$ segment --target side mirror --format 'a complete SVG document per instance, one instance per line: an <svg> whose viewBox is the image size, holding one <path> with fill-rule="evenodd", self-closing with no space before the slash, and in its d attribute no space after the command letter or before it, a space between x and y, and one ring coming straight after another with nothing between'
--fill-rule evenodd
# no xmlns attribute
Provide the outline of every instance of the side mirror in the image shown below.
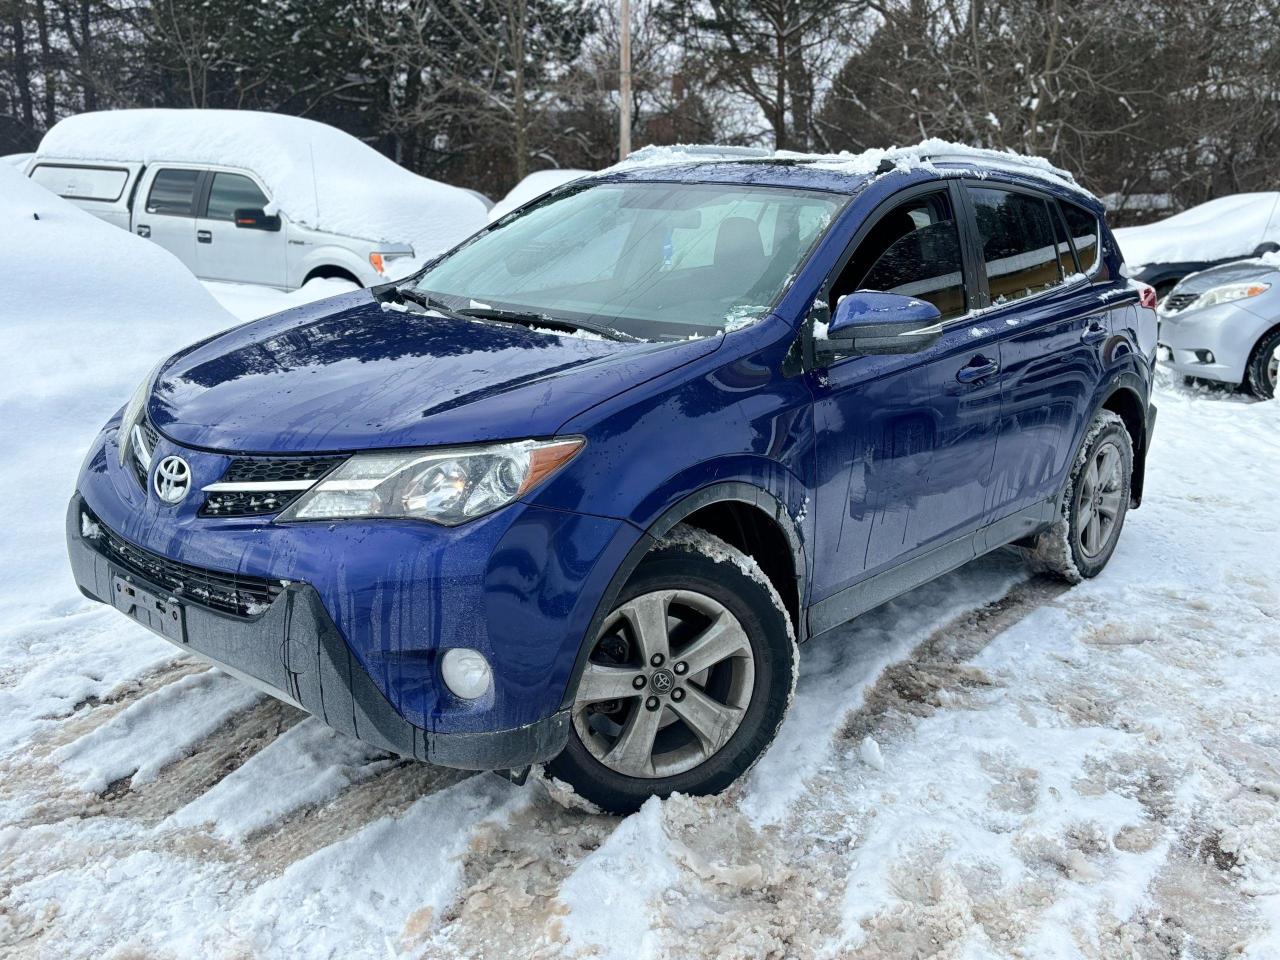
<svg viewBox="0 0 1280 960"><path fill-rule="evenodd" d="M856 291L841 300L829 325L826 338L830 346L860 354L904 354L918 352L934 344L941 335L941 314L934 305L913 297L870 291Z"/></svg>
<svg viewBox="0 0 1280 960"><path fill-rule="evenodd" d="M262 208L239 208L234 211L234 222L238 228L276 232L281 229L281 218L277 215L268 215Z"/></svg>

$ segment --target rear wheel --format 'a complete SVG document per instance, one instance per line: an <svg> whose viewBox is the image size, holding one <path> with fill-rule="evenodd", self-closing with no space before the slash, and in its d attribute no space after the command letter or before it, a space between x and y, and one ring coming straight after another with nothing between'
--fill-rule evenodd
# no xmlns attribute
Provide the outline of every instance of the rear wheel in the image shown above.
<svg viewBox="0 0 1280 960"><path fill-rule="evenodd" d="M1116 547L1130 503L1133 462L1132 440L1122 419L1114 412L1103 410L1097 415L1087 434L1070 476L1063 497L1061 518L1051 529L1039 535L1029 550L1029 558L1037 569L1057 574L1073 582L1097 576L1108 563Z"/></svg>
<svg viewBox="0 0 1280 960"><path fill-rule="evenodd" d="M562 754L547 765L547 773L570 784L580 796L613 813L631 812L652 795L717 793L745 773L771 743L788 706L795 678L796 654L789 622L776 592L753 560L717 538L680 526L641 563L601 626L576 691L569 742Z"/></svg>
<svg viewBox="0 0 1280 960"><path fill-rule="evenodd" d="M1280 378L1280 365L1277 361L1277 349L1280 349L1280 328L1267 333L1254 348L1246 372L1246 381L1251 394L1260 399L1272 399L1276 393L1277 383Z"/></svg>

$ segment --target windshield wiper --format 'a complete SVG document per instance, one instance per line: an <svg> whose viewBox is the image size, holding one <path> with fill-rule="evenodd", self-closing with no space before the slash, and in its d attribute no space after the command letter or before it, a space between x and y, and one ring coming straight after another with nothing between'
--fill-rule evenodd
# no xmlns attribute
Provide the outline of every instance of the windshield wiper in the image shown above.
<svg viewBox="0 0 1280 960"><path fill-rule="evenodd" d="M392 296L401 303L407 301L452 319L470 322L473 318L450 307L442 301L429 295L422 293L411 287L394 287Z"/></svg>
<svg viewBox="0 0 1280 960"><path fill-rule="evenodd" d="M513 311L489 307L477 308L464 309L457 311L462 315L475 318L493 320L570 333L588 332L609 340L620 341L633 341L638 339L609 326L583 321L571 321L530 312Z"/></svg>

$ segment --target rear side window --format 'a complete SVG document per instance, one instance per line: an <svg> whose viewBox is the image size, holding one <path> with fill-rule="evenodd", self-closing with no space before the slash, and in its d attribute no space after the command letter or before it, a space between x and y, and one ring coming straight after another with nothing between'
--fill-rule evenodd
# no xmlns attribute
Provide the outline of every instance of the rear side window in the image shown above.
<svg viewBox="0 0 1280 960"><path fill-rule="evenodd" d="M998 305L1036 294L1059 284L1063 278L1050 209L1046 200L1036 196L989 188L970 188L992 303Z"/></svg>
<svg viewBox="0 0 1280 960"><path fill-rule="evenodd" d="M831 293L831 306L833 311L842 297L856 290L869 290L915 297L933 304L945 321L961 315L967 310L958 227L949 196L941 192L907 200L876 222L836 281Z"/></svg>
<svg viewBox="0 0 1280 960"><path fill-rule="evenodd" d="M242 175L219 172L214 174L208 202L207 215L209 219L233 221L236 209L263 209L268 205L268 199L252 180Z"/></svg>
<svg viewBox="0 0 1280 960"><path fill-rule="evenodd" d="M112 168L41 164L31 172L31 179L52 192L64 198L112 202L120 199L128 179L128 172L122 169Z"/></svg>
<svg viewBox="0 0 1280 960"><path fill-rule="evenodd" d="M183 169L162 169L157 172L153 180L146 203L147 213L192 216L196 186L200 177L200 171Z"/></svg>
<svg viewBox="0 0 1280 960"><path fill-rule="evenodd" d="M1061 202L1061 206L1079 261L1081 272L1088 274L1097 263L1100 233L1098 220L1094 215L1071 203Z"/></svg>

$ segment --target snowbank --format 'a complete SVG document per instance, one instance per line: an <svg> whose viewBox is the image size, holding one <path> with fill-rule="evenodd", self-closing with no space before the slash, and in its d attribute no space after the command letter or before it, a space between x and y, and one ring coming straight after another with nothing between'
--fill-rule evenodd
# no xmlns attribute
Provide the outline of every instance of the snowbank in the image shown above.
<svg viewBox="0 0 1280 960"><path fill-rule="evenodd" d="M0 157L0 164L7 164L19 169L23 169L34 154L28 153L19 153L7 155Z"/></svg>
<svg viewBox="0 0 1280 960"><path fill-rule="evenodd" d="M6 165L0 165L0 390L0 449L0 493L6 506L5 525L12 544L61 543L64 504L72 492L79 462L100 425L129 397L139 381L162 356L235 322L178 260L161 247L93 217L42 188ZM68 600L76 596L61 550L5 550L0 557L0 581L10 588L0 598L0 608L29 599L21 588L41 584L40 606L45 606L53 583Z"/></svg>
<svg viewBox="0 0 1280 960"><path fill-rule="evenodd" d="M1251 255L1259 244L1266 240L1280 241L1280 191L1237 194L1212 200L1155 223L1134 227L1118 228L1113 232L1131 270L1146 264L1191 261L1210 261Z"/></svg>
<svg viewBox="0 0 1280 960"><path fill-rule="evenodd" d="M556 169L536 172L524 178L508 193L492 207L488 214L489 221L493 222L520 206L568 182L590 175L590 171L571 169Z"/></svg>
<svg viewBox="0 0 1280 960"><path fill-rule="evenodd" d="M251 170L264 181L276 207L295 222L324 231L373 240L412 243L419 258L443 251L485 225L485 205L465 191L412 174L360 141L328 125L297 117L251 111L149 109L85 113L61 121L42 139L36 157L147 162L172 161L233 165Z"/></svg>

